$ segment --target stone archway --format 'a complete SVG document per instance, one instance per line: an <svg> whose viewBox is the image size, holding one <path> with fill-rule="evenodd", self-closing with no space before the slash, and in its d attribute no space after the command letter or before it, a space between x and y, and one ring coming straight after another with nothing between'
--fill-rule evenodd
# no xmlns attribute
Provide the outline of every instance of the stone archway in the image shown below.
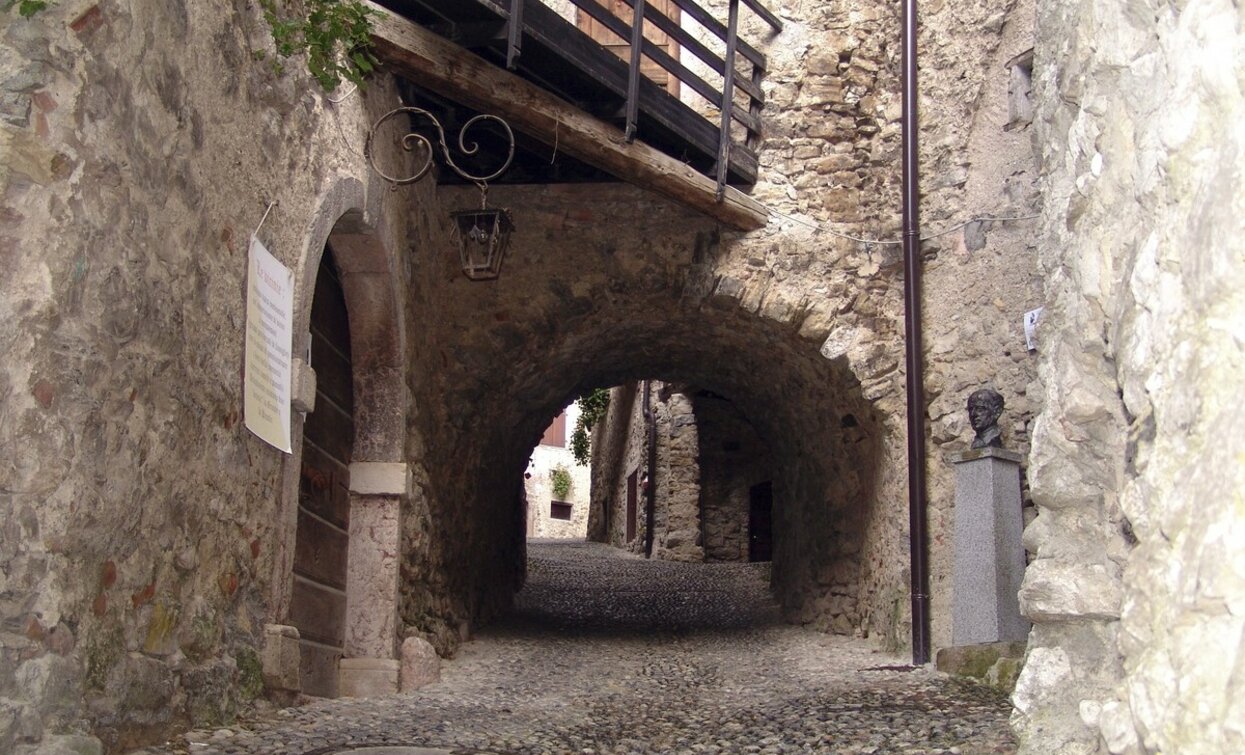
<svg viewBox="0 0 1245 755"><path fill-rule="evenodd" d="M404 381L405 330L396 264L382 240L382 235L365 210L365 190L361 182L342 180L327 195L314 221L300 269L295 318L294 354L308 354L310 313L323 254L331 254L345 305L352 354L353 436L349 440L347 555L340 677L332 690L335 695L397 690L397 559L401 503L408 494L408 475L404 452L407 397ZM299 485L303 466L302 419L294 426L294 448L284 474L280 519L285 536L275 565L273 606L270 613L278 624L287 624L292 613ZM295 380L304 384L297 392L305 397L314 391L315 371L299 360ZM290 631L278 625L270 634L269 642L284 642L288 660Z"/></svg>
<svg viewBox="0 0 1245 755"><path fill-rule="evenodd" d="M696 385L734 400L742 413L753 422L776 459L775 495L784 505L775 506L774 588L790 619L842 632L867 631L903 636L888 593L902 590L902 563L888 558L906 534L890 500L877 495L880 478L887 473L886 428L846 362L821 355L818 340L805 338L788 325L724 301L705 307L687 307L656 296L636 296L620 307L596 308L560 322L557 332L537 331L538 342L497 338L498 347L506 351L505 370L478 370L446 359L441 373L461 390L444 401L452 415L437 420L439 444L429 447L428 468L441 495L456 505L442 506L429 537L445 544L446 580L471 602L459 620L472 623L484 620L508 599L514 587L509 574L522 575L522 508L513 488L549 419L570 399L589 388L648 378ZM428 600L417 594L404 596L404 621L431 635L418 611Z"/></svg>
<svg viewBox="0 0 1245 755"><path fill-rule="evenodd" d="M496 195L528 222L516 227L502 278L485 286L463 280L450 254L418 257L413 276L414 307L434 314L417 335L421 359L411 364L410 387L421 402L410 423L413 444L419 443L422 498L410 507L403 533L402 619L409 634L423 636L446 656L479 624L505 609L524 576L523 510L517 484L546 425L566 403L584 391L647 378L695 386L732 399L774 455L773 570L777 592L792 620L840 632L883 635L891 646L906 643L908 591L903 426L898 307L895 291L817 266L792 271L784 280L751 272L753 246L728 245L711 225L675 209L658 208L625 190L576 193L577 214L568 216L560 192L532 193L502 187ZM477 197L446 192L465 204Z"/></svg>

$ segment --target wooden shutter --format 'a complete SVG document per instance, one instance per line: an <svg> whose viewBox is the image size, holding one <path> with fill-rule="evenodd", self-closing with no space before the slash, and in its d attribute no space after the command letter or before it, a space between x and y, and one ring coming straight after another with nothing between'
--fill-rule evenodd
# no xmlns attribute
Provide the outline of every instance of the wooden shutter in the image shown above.
<svg viewBox="0 0 1245 755"><path fill-rule="evenodd" d="M567 422L566 413L562 412L546 430L540 442L541 445L561 447L565 447L566 443L566 426Z"/></svg>

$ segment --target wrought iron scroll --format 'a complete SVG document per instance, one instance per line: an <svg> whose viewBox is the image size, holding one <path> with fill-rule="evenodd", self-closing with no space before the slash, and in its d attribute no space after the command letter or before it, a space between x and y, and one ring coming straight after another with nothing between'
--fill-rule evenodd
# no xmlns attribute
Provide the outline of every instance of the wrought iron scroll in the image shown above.
<svg viewBox="0 0 1245 755"><path fill-rule="evenodd" d="M474 155L480 151L480 144L475 141L467 142L467 133L476 123L487 120L493 121L501 126L508 141L508 152L504 163L495 171L486 175L477 176L462 169L452 159L443 128L437 118L428 111L418 107L399 107L385 114L373 125L365 141L364 154L373 170L381 177L396 186L407 185L418 181L424 177L432 167L434 150L431 141L423 135L412 131L401 138L402 148L409 152L419 149L424 152L424 160L414 174L406 178L390 176L377 166L372 142L386 121L400 114L425 117L435 129L439 146L446 165L461 177L482 187L488 182L501 176L510 166L514 156L516 143L512 130L506 121L496 116L484 114L474 116L463 125L458 134L458 151L465 155Z"/></svg>

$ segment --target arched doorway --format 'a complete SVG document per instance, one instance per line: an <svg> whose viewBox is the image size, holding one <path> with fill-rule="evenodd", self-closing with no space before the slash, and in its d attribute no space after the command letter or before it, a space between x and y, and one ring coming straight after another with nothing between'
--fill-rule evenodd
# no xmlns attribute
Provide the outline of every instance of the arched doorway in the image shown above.
<svg viewBox="0 0 1245 755"><path fill-rule="evenodd" d="M338 693L338 666L344 651L350 508L350 466L355 435L353 372L349 324L344 292L331 249L327 247L319 263L310 315L310 364L316 375L316 404L304 423L289 623L299 630L300 681L303 694L335 698Z"/></svg>
<svg viewBox="0 0 1245 755"><path fill-rule="evenodd" d="M302 380L316 382L315 403L295 427L294 447L285 475L280 525L286 535L276 569L270 621L277 625L270 633L270 642L291 641L297 628L299 689L288 690L319 696L374 694L397 690L397 559L401 507L409 488L405 458L407 397L403 382L404 326L399 266L382 241L383 236L356 207L364 204L363 187L350 181L330 194L316 222L301 270L300 298L296 298L295 353L310 360Z"/></svg>

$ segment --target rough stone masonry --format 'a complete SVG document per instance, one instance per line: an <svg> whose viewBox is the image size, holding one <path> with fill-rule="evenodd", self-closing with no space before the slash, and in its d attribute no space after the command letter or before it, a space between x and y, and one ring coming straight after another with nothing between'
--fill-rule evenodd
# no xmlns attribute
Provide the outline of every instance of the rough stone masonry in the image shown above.
<svg viewBox="0 0 1245 755"><path fill-rule="evenodd" d="M1245 749L1243 602L1245 598L1245 442L1240 385L1245 362L1245 277L1242 97L1245 54L1239 7L1224 1L1178 6L1127 2L1105 16L1097 4L1059 1L1039 4L1035 87L1044 208L1040 256L1048 306L1041 328L1043 410L1034 433L1030 480L1039 515L1025 536L1033 556L1020 594L1023 610L1036 623L1015 696L1014 724L1031 752L1236 752Z"/></svg>
<svg viewBox="0 0 1245 755"><path fill-rule="evenodd" d="M901 291L898 257L898 23L893 2L778 2L786 29L759 42L770 58L761 179L752 194L778 213L763 231L737 235L632 187L507 187L491 197L516 213L515 247L497 284L471 286L457 273L446 213L477 201L473 192L421 183L394 193L368 170L360 150L368 126L398 102L396 82L382 72L363 93L328 99L294 62L278 75L260 11L246 1L62 0L28 21L4 11L0 42L0 298L0 529L0 748L24 754L96 741L113 751L163 738L171 729L227 722L263 689L264 626L289 623L304 417L293 419L294 453L284 456L246 433L240 418L246 245L270 205L260 236L298 281L294 351L302 353L318 261L329 253L342 276L355 352L355 462L403 465L395 542L351 542L399 558L390 586L348 606L354 626L392 625L348 654L395 659L403 639L423 637L445 656L507 603L522 580L521 472L549 417L580 389L651 377L700 385L731 398L767 441L788 506L774 526L797 535L775 540L775 591L788 616L900 644L908 638ZM942 456L968 442L960 408L968 393L988 382L1008 398L1007 446L1026 452L1037 517L1025 536L1034 557L1020 598L1034 625L1014 722L1029 752L1235 751L1241 744L1242 460L1242 147L1240 11L1224 0L1173 5L1060 1L922 3L922 153L931 553L935 645L949 643L951 476ZM1038 357L1023 349L1021 314L1046 303ZM398 169L408 157L392 146L377 159ZM850 413L858 435L838 433Z"/></svg>

